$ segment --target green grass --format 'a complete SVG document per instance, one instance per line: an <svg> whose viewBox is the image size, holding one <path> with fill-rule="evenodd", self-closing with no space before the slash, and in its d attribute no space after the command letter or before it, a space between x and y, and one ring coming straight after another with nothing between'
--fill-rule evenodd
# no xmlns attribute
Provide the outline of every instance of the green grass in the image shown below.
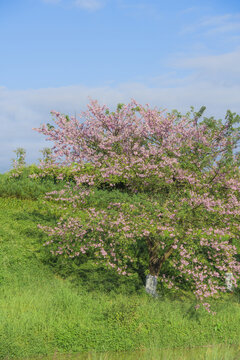
<svg viewBox="0 0 240 360"><path fill-rule="evenodd" d="M37 223L54 225L58 216L43 207L40 200L13 197L13 192L11 197L0 197L0 359L23 358L39 358L39 356L47 356L52 359L54 353L62 354L95 352L104 354L109 352L132 351L147 349L161 349L178 348L178 355L183 347L205 346L211 344L238 345L240 341L239 325L240 321L240 306L237 294L223 296L222 300L211 302L217 315L213 316L203 311L194 312L194 299L189 295L175 294L175 297L165 296L155 299L146 294L142 282L137 276L133 279L122 279L113 273L102 268L93 268L91 260L84 264L72 265L66 262L52 258L43 244L48 236L37 229ZM174 350L168 350L162 359L174 359ZM216 348L212 356L220 360L223 353ZM159 352L156 359L161 359ZM148 354L148 359L155 359ZM232 357L231 348L228 352ZM135 353L135 358L141 358Z"/></svg>
<svg viewBox="0 0 240 360"><path fill-rule="evenodd" d="M42 359L47 360L137 360L135 359L142 360L239 360L240 356L240 350L239 346L219 345L213 345L215 346L201 347L188 348L166 349L155 349L131 351L97 353L93 351L86 353L81 353L70 355L66 355L55 352L51 357L45 357L29 358L29 360L38 360Z"/></svg>

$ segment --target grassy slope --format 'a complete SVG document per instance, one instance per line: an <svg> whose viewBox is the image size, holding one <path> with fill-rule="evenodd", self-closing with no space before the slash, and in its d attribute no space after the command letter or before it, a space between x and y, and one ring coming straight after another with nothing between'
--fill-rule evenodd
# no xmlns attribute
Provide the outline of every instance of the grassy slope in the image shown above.
<svg viewBox="0 0 240 360"><path fill-rule="evenodd" d="M157 346L162 348L213 344L217 343L240 344L239 326L240 314L239 304L228 296L225 301L216 303L215 308L218 312L215 317L203 312L197 317L191 315L192 306L190 302L177 300L163 299L159 301L151 298L143 292L135 295L100 292L89 291L79 279L79 286L69 278L63 279L46 262L42 263L47 252L42 246L44 235L37 228L36 224L50 221L54 224L54 219L46 219L44 214L39 209L37 201L0 197L0 358L23 357L52 354L56 351L62 352L103 351L131 350L143 347Z"/></svg>

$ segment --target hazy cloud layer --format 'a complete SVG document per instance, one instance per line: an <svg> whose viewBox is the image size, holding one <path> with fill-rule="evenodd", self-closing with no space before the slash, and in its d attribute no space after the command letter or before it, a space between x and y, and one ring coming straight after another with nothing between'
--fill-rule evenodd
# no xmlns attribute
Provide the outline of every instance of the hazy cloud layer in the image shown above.
<svg viewBox="0 0 240 360"><path fill-rule="evenodd" d="M97 99L101 105L106 104L113 112L118 102L129 103L133 98L142 105L149 103L151 107L170 110L176 109L184 113L189 110L192 104L197 111L202 105L208 106L205 115L224 119L227 109L240 114L239 94L240 90L240 73L237 65L240 59L240 50L216 56L204 56L190 59L182 58L172 63L173 70L161 77L148 79L152 85L137 82L131 83L122 83L115 86L111 85L102 87L72 86L31 90L9 90L4 87L0 88L0 102L1 110L0 121L1 125L0 146L0 153L1 173L9 169L11 158L16 157L12 151L18 147L26 148L28 163L36 162L41 155L38 151L43 147L52 145L46 141L44 137L31 129L38 126L42 123L52 122L50 111L54 110L71 115L78 114L86 110L89 102L89 96L93 99ZM177 67L183 69L192 69L192 73L181 78L177 77L175 71Z"/></svg>

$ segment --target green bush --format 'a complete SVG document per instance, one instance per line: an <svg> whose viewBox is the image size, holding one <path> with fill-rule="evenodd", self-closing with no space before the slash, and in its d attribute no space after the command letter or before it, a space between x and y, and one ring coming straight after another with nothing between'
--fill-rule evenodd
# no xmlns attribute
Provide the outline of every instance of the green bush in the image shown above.
<svg viewBox="0 0 240 360"><path fill-rule="evenodd" d="M56 190L61 190L65 184L63 182L55 184L53 180L49 179L32 179L28 177L29 173L29 169L23 169L21 173L16 177L14 177L12 172L7 173L0 176L0 197L15 197L21 199L31 199L36 200L44 196L48 192Z"/></svg>

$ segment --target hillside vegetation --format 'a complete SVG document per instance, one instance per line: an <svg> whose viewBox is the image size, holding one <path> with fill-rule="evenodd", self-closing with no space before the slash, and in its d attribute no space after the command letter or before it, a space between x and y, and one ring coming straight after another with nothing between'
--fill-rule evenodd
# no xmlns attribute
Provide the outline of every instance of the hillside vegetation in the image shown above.
<svg viewBox="0 0 240 360"><path fill-rule="evenodd" d="M44 202L44 193L61 189L67 181L58 181L53 177L34 179L28 177L31 171L30 167L25 169L18 177L12 177L12 172L0 176L0 322L0 359L21 358L32 358L37 356L52 355L56 352L63 353L85 353L91 351L101 352L146 349L153 347L163 348L176 347L199 346L211 344L240 344L240 335L238 330L240 318L239 292L224 294L219 300L210 302L217 313L215 317L203 311L196 312L194 308L195 300L191 293L183 289L170 291L158 284L159 298L155 299L146 293L144 287L145 274L140 262L134 276L128 278L95 264L94 259L90 258L84 262L53 256L44 245L48 236L38 229L37 223L54 226L61 215L59 208L50 201ZM95 195L90 198L91 204L101 207L114 198L127 200L127 195L118 190L96 189Z"/></svg>

